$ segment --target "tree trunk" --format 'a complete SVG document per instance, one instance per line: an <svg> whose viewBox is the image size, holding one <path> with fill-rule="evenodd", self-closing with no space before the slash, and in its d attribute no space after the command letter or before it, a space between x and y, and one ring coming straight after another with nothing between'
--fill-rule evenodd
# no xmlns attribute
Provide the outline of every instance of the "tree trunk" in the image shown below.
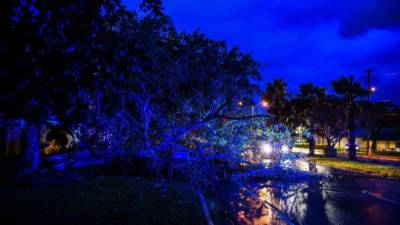
<svg viewBox="0 0 400 225"><path fill-rule="evenodd" d="M145 100L143 105L142 108L143 129L145 142L145 146L146 150L148 150L150 149L152 144L151 143L150 130L151 114L150 97L147 97L146 95L146 100Z"/></svg>
<svg viewBox="0 0 400 225"><path fill-rule="evenodd" d="M371 147L373 152L375 153L377 149L377 138L372 138L372 146Z"/></svg>
<svg viewBox="0 0 400 225"><path fill-rule="evenodd" d="M6 128L1 126L0 124L0 158L6 156L7 140L7 135Z"/></svg>
<svg viewBox="0 0 400 225"><path fill-rule="evenodd" d="M95 109L96 115L98 118L101 114L101 97L100 84L99 77L96 81L95 99Z"/></svg>
<svg viewBox="0 0 400 225"><path fill-rule="evenodd" d="M327 147L325 151L325 156L328 157L336 157L337 155L337 151L334 146L334 145L331 140L328 140L327 138Z"/></svg>
<svg viewBox="0 0 400 225"><path fill-rule="evenodd" d="M168 168L167 168L168 170L168 180L171 184L173 180L174 161L173 156L174 151L173 146L172 144L170 148L169 149L168 154L167 158L168 157L167 161L168 163L167 162Z"/></svg>
<svg viewBox="0 0 400 225"><path fill-rule="evenodd" d="M379 138L381 131L381 129L379 128L375 128L377 129L373 129L371 133L372 144L371 148L374 153L376 152L377 148L377 141Z"/></svg>
<svg viewBox="0 0 400 225"><path fill-rule="evenodd" d="M329 157L331 157L336 158L337 156L337 150L334 146L330 145L328 145L327 148L326 156Z"/></svg>
<svg viewBox="0 0 400 225"><path fill-rule="evenodd" d="M352 105L350 106L348 122L349 138L349 143L348 156L350 160L357 160L356 149L355 139L354 128L354 116L353 107Z"/></svg>
<svg viewBox="0 0 400 225"><path fill-rule="evenodd" d="M38 125L32 122L29 122L27 128L27 144L26 149L23 154L23 170L26 171L34 171L38 169L39 168L40 156L40 151L39 147L40 143L40 129Z"/></svg>
<svg viewBox="0 0 400 225"><path fill-rule="evenodd" d="M308 138L309 144L309 156L314 156L315 154L315 152L316 144L314 135L312 135Z"/></svg>
<svg viewBox="0 0 400 225"><path fill-rule="evenodd" d="M293 150L294 142L290 141L288 144L288 152L290 152L290 154Z"/></svg>
<svg viewBox="0 0 400 225"><path fill-rule="evenodd" d="M349 142L348 156L350 160L357 160L356 151L355 137L354 132L355 131L351 130L350 129Z"/></svg>

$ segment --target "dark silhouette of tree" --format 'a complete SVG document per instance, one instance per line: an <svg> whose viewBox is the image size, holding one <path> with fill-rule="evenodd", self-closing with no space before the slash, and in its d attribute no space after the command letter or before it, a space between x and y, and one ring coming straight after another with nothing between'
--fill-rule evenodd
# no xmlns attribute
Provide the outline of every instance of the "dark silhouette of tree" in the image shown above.
<svg viewBox="0 0 400 225"><path fill-rule="evenodd" d="M357 100L361 97L367 95L367 91L362 87L361 83L355 81L354 76L343 76L338 79L332 82L332 85L335 91L338 95L342 96L346 109L348 121L347 122L347 128L349 132L348 141L349 139L349 144L348 155L350 160L357 160L356 151L355 137L354 130L355 130L354 117L357 104Z"/></svg>
<svg viewBox="0 0 400 225"><path fill-rule="evenodd" d="M326 139L327 143L327 147L325 150L325 155L329 157L336 157L337 153L337 149L335 149L335 145L340 142L341 139L347 135L346 124L347 119L347 115L340 99L335 96L328 96L324 102L320 103L320 105L312 111L310 116L312 120L315 125L315 132L322 137Z"/></svg>
<svg viewBox="0 0 400 225"><path fill-rule="evenodd" d="M217 126L221 121L248 118L234 114L237 101L251 99L258 88L253 81L259 79L258 65L249 54L241 52L238 47L228 48L225 42L212 40L198 31L191 33L180 33L176 31L169 17L164 14L161 0L149 0L143 1L138 12L128 10L118 1L74 1L62 2L33 1L5 1L1 3L1 16L2 34L0 38L1 60L0 74L3 81L0 85L0 103L2 116L7 120L20 119L27 121L28 148L25 152L26 168L37 169L39 164L39 136L41 128L50 119L59 123L58 128L77 134L81 147L97 150L114 150L127 153L147 152L153 159L161 157L162 153L177 144L195 148L201 143L186 142L190 137L206 135L205 127Z"/></svg>
<svg viewBox="0 0 400 225"><path fill-rule="evenodd" d="M315 155L315 149L316 145L315 141L315 137L317 126L314 116L313 118L314 113L321 105L325 104L326 99L327 95L326 90L327 89L316 86L311 83L307 83L300 86L300 93L296 97L296 110L299 111L298 116L303 120L302 123L308 130L307 134L307 138L309 143L309 155Z"/></svg>
<svg viewBox="0 0 400 225"><path fill-rule="evenodd" d="M269 106L268 105L267 112L272 116L273 120L269 120L266 122L271 123L280 124L284 125L287 129L291 131L293 138L296 134L295 131L298 126L302 124L302 118L300 115L300 111L298 108L299 105L297 99L292 97L287 91L287 83L282 79L275 79L271 82L268 82L266 86L266 90L263 96L263 100L267 101ZM290 148L292 148L294 143L290 143Z"/></svg>
<svg viewBox="0 0 400 225"><path fill-rule="evenodd" d="M272 82L268 82L266 86L266 90L263 97L264 100L267 101L270 106L268 109L268 113L272 114L273 115L276 122L283 123L288 119L288 114L289 116L290 111L288 111L289 105L289 100L288 98L289 96L287 92L287 83L282 79L274 79Z"/></svg>
<svg viewBox="0 0 400 225"><path fill-rule="evenodd" d="M99 13L104 5L101 1L92 1L88 2L76 1L61 2L49 1L3 1L1 5L1 15L2 34L0 39L1 53L1 86L0 101L1 109L6 119L25 119L27 123L27 148L24 156L26 169L38 169L39 137L41 126L50 118L62 119L68 117L70 112L74 109L77 92L82 71L77 65L77 60L84 61L78 53L77 49L84 45L86 40L92 38L97 29Z"/></svg>

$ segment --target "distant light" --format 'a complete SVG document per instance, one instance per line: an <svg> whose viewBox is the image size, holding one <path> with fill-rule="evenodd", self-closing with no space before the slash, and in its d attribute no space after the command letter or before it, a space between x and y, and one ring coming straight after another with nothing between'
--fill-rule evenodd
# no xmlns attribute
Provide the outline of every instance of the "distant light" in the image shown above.
<svg viewBox="0 0 400 225"><path fill-rule="evenodd" d="M296 135L297 134L300 134L304 132L306 129L306 128L302 126L298 126L295 130Z"/></svg>
<svg viewBox="0 0 400 225"><path fill-rule="evenodd" d="M355 149L358 150L359 150L359 146L356 142L355 144ZM349 149L349 144L346 144L345 147L346 150Z"/></svg>
<svg viewBox="0 0 400 225"><path fill-rule="evenodd" d="M289 151L289 147L287 145L283 145L282 148L282 152L284 152L285 153Z"/></svg>
<svg viewBox="0 0 400 225"><path fill-rule="evenodd" d="M270 154L272 152L272 148L271 144L265 143L264 142L261 146L261 151L266 154Z"/></svg>
<svg viewBox="0 0 400 225"><path fill-rule="evenodd" d="M262 107L268 107L268 105L269 105L267 101L263 100L261 103Z"/></svg>
<svg viewBox="0 0 400 225"><path fill-rule="evenodd" d="M376 92L376 87L371 87L370 90L370 92Z"/></svg>
<svg viewBox="0 0 400 225"><path fill-rule="evenodd" d="M241 101L239 101L238 104L239 106L243 106L244 103Z"/></svg>

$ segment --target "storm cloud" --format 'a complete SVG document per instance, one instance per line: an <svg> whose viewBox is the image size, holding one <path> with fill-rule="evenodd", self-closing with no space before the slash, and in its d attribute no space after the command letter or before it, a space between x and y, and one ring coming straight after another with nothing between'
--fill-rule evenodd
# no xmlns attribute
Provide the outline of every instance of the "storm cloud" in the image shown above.
<svg viewBox="0 0 400 225"><path fill-rule="evenodd" d="M390 99L400 104L400 96L394 87L400 86L400 0L338 0L334 1L306 0L299 1L271 0L166 0L164 4L166 13L172 18L178 30L190 32L199 29L212 38L226 41L230 46L239 45L242 50L250 52L261 65L261 69L264 78L263 83L274 78L283 77L288 81L290 90L296 92L299 84L311 81L319 85L329 87L331 80L343 75L352 74L365 83L365 75L368 68L374 68L373 81L379 90L373 98L377 100L383 100ZM124 0L125 4L133 8L137 7L139 1L132 1Z"/></svg>

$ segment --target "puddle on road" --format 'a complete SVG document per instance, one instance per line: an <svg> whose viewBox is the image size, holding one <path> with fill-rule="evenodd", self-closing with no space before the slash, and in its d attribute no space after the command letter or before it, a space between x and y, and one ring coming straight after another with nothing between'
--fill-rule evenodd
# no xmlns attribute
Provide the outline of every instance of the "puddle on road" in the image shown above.
<svg viewBox="0 0 400 225"><path fill-rule="evenodd" d="M298 224L349 224L353 225L362 224L381 224L397 224L400 219L400 209L399 205L365 194L366 187L373 193L380 193L380 196L400 196L400 182L387 180L357 177L341 176L337 177L313 178L297 182L277 181L241 181L245 188L233 182L225 182L218 185L208 192L208 202L215 224L250 224L254 225L273 224L287 224L290 217L289 223ZM326 167L315 168L318 172L328 172ZM310 169L308 164L304 164L304 169ZM288 218L282 220L282 213ZM257 195L257 197L251 195L249 191ZM264 200L269 204L263 204Z"/></svg>

